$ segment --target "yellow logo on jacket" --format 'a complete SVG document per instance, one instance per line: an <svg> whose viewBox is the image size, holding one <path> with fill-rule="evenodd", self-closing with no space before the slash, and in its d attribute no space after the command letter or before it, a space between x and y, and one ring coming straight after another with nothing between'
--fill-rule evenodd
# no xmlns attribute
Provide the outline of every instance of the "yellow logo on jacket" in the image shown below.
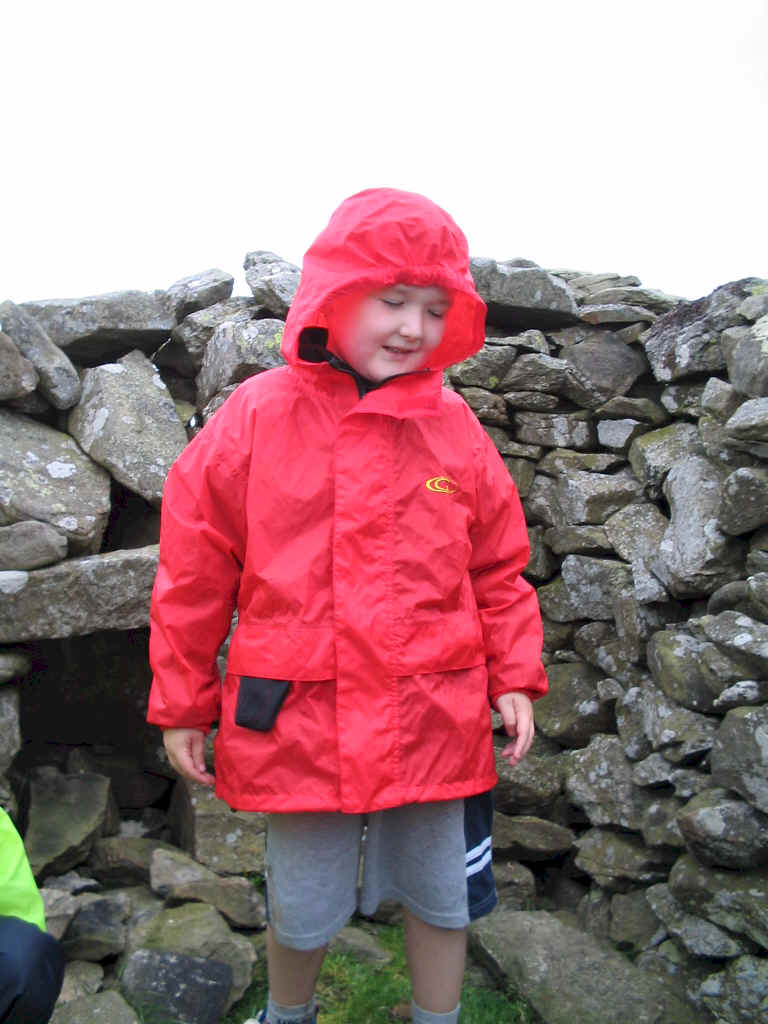
<svg viewBox="0 0 768 1024"><path fill-rule="evenodd" d="M427 489L433 492L450 494L454 493L459 489L459 485L453 480L444 476L436 476L426 481L425 485Z"/></svg>

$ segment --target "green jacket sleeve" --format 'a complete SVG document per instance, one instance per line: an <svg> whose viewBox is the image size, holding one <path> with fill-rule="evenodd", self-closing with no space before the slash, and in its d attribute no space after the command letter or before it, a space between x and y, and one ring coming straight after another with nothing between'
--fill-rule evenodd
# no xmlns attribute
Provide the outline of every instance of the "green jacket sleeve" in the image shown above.
<svg viewBox="0 0 768 1024"><path fill-rule="evenodd" d="M0 808L0 916L14 916L38 926L41 930L45 930L45 923L43 903L32 873L21 838L6 812Z"/></svg>

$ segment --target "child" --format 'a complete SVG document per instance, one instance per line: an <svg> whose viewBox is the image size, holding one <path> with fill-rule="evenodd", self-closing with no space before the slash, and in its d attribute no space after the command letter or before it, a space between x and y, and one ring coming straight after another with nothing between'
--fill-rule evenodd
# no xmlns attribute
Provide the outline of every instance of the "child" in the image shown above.
<svg viewBox="0 0 768 1024"><path fill-rule="evenodd" d="M148 719L162 727L171 764L186 777L211 786L233 809L269 812L267 855L269 1004L259 1019L274 1024L308 1024L315 1019L314 988L327 944L355 910L361 835L367 825L360 908L370 914L383 898L402 902L416 1022L454 1024L458 1017L467 923L496 903L490 868L490 791L496 781L488 702L496 704L512 741L502 753L514 765L527 751L533 737L532 700L547 690L541 659L541 624L535 592L520 576L530 553L518 495L502 460L463 399L442 387L441 370L481 349L485 309L469 275L467 241L449 216L422 195L374 188L345 200L305 256L301 281L285 325L281 347L288 365L245 381L176 461L165 487L160 563L153 597L151 651L154 676ZM239 613L222 688L214 661L236 605ZM215 780L204 768L204 736L218 719Z"/></svg>
<svg viewBox="0 0 768 1024"><path fill-rule="evenodd" d="M50 1019L62 986L65 962L63 950L57 941L45 931L44 907L21 838L7 813L0 807L0 1024L43 1024Z"/></svg>

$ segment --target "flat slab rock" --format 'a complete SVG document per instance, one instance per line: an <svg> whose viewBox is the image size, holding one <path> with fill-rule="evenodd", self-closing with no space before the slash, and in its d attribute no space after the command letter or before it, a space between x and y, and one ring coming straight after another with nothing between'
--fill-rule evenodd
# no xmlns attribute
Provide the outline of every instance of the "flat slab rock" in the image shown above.
<svg viewBox="0 0 768 1024"><path fill-rule="evenodd" d="M150 596L157 565L158 547L152 546L66 560L54 566L33 571L0 571L0 643L11 643L40 638L58 638L92 633L103 630L130 629L148 625Z"/></svg>
<svg viewBox="0 0 768 1024"><path fill-rule="evenodd" d="M663 980L641 971L621 955L601 943L593 936L562 922L554 914L500 909L471 926L471 942L474 954L484 961L494 973L512 981L519 992L536 1010L547 1024L665 1024L697 1024L699 1019L694 1009L684 1003ZM610 985L610 999L605 993Z"/></svg>

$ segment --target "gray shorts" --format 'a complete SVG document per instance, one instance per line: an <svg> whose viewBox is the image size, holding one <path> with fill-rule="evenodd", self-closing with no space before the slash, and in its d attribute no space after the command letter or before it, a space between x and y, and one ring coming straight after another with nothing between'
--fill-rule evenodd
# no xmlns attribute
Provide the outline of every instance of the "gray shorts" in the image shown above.
<svg viewBox="0 0 768 1024"><path fill-rule="evenodd" d="M313 812L268 815L266 870L269 924L280 944L299 950L315 949L328 943L358 908L364 914L372 914L383 900L397 901L426 923L443 928L460 929L495 905L496 897L491 871L490 828L492 813L489 793L478 797L423 804L413 804L365 815Z"/></svg>

